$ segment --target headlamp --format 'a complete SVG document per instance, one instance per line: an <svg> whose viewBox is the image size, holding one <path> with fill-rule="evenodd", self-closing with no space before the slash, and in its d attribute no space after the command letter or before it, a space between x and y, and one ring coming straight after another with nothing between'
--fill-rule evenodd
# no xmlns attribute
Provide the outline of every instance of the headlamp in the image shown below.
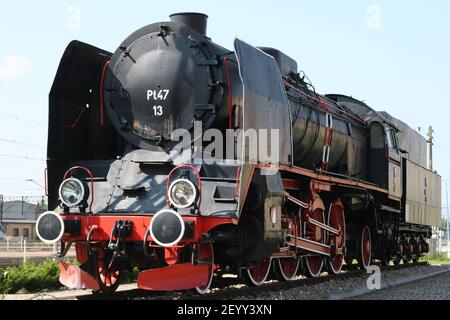
<svg viewBox="0 0 450 320"><path fill-rule="evenodd" d="M171 184L168 191L168 195L170 203L177 208L186 208L192 206L197 199L198 195L197 189L195 185L191 181L187 179L178 179Z"/></svg>
<svg viewBox="0 0 450 320"><path fill-rule="evenodd" d="M85 188L83 184L79 179L73 178L68 178L61 183L59 190L59 197L63 204L69 207L73 207L78 205L84 200L85 194Z"/></svg>

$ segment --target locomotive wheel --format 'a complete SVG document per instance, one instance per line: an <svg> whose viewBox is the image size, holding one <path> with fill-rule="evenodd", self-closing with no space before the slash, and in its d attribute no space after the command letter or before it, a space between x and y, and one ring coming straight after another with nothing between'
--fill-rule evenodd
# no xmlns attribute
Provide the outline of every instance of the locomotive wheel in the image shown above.
<svg viewBox="0 0 450 320"><path fill-rule="evenodd" d="M361 232L359 244L359 251L358 262L360 269L365 270L370 266L371 261L372 249L371 234L370 229L368 225L365 225Z"/></svg>
<svg viewBox="0 0 450 320"><path fill-rule="evenodd" d="M300 259L296 258L278 258L274 264L275 270L277 277L280 281L289 281L293 280L296 276L299 268L300 263Z"/></svg>
<svg viewBox="0 0 450 320"><path fill-rule="evenodd" d="M279 258L274 261L274 272L277 279L281 281L291 281L296 277L298 272L300 268L301 258L295 257L290 257L286 258ZM301 234L301 229L300 216L296 215L289 223L288 233L293 235L298 238Z"/></svg>
<svg viewBox="0 0 450 320"><path fill-rule="evenodd" d="M422 243L422 252L428 253L430 249L429 246L429 244L423 240Z"/></svg>
<svg viewBox="0 0 450 320"><path fill-rule="evenodd" d="M412 256L414 253L414 244L413 240L410 240L408 247L408 252L409 256Z"/></svg>
<svg viewBox="0 0 450 320"><path fill-rule="evenodd" d="M411 240L410 240L413 245L412 260L412 261L414 264L418 263L420 255L421 255L422 247L420 243L420 241L416 241L416 239L412 237L411 236Z"/></svg>
<svg viewBox="0 0 450 320"><path fill-rule="evenodd" d="M381 266L383 269L387 269L389 267L390 263L391 260L389 256L386 256L381 259Z"/></svg>
<svg viewBox="0 0 450 320"><path fill-rule="evenodd" d="M99 292L105 293L107 294L114 293L117 289L120 284L121 278L123 273L122 272L118 270L114 271L109 270L107 267L103 267L99 266L97 270L97 274L96 278L100 288Z"/></svg>
<svg viewBox="0 0 450 320"><path fill-rule="evenodd" d="M316 277L320 276L321 271L323 267L323 257L320 255L311 255L306 257L305 262L306 266L305 271L305 275L308 277ZM316 242L325 243L325 234L324 230L310 223L305 221L306 227L305 234L306 238ZM322 201L318 196L309 213L310 217L322 223L325 223L324 206Z"/></svg>
<svg viewBox="0 0 450 320"><path fill-rule="evenodd" d="M417 257L413 258L413 262L416 263L418 263L420 258L422 254L423 249L420 241L421 240L417 241L416 245L416 249L415 254L416 252L416 256Z"/></svg>
<svg viewBox="0 0 450 320"><path fill-rule="evenodd" d="M204 294L208 293L209 289L210 289L214 274L214 252L212 243L208 242L202 242L204 243L200 243L200 247L198 260L203 261L211 261L211 262L208 267L208 283L203 286L194 288L195 292L199 293L200 294ZM195 257L194 257L196 249L196 247L195 246L192 255L192 262L194 262Z"/></svg>
<svg viewBox="0 0 450 320"><path fill-rule="evenodd" d="M95 293L100 293L111 294L115 292L119 286L123 275L123 272L119 270L113 270L108 267L105 258L105 248L98 248L95 255L92 256L93 262L95 267L94 276L99 286L99 290L94 290Z"/></svg>
<svg viewBox="0 0 450 320"><path fill-rule="evenodd" d="M382 255L380 261L380 267L383 269L387 269L389 266L392 259L392 257L391 253L389 249L391 247L390 243L386 243L385 246L384 250L382 251Z"/></svg>
<svg viewBox="0 0 450 320"><path fill-rule="evenodd" d="M398 266L400 263L400 258L397 256L396 255L392 261L395 266Z"/></svg>
<svg viewBox="0 0 450 320"><path fill-rule="evenodd" d="M306 264L305 272L305 276L311 278L315 278L320 276L323 266L323 257L319 255L315 256L307 256L305 259L305 266Z"/></svg>
<svg viewBox="0 0 450 320"><path fill-rule="evenodd" d="M408 257L408 252L406 252L406 257L404 257L405 255L405 250L408 251L409 249L407 243L405 247L405 244L403 244L401 245L403 249L402 252L403 253L400 257L402 258L403 264L408 264L410 261ZM405 248L406 246L406 250Z"/></svg>
<svg viewBox="0 0 450 320"><path fill-rule="evenodd" d="M414 253L414 245L411 239L409 242L405 241L406 253L406 258L403 259L403 263L405 264L409 264L412 260L412 256Z"/></svg>
<svg viewBox="0 0 450 320"><path fill-rule="evenodd" d="M353 262L354 259L350 257L344 257L344 262L345 260L346 265L351 266L352 266Z"/></svg>
<svg viewBox="0 0 450 320"><path fill-rule="evenodd" d="M394 258L393 261L394 265L399 265L401 261L404 254L404 248L402 243L400 242L399 241L398 246L397 253Z"/></svg>
<svg viewBox="0 0 450 320"><path fill-rule="evenodd" d="M245 269L242 274L245 281L247 285L252 286L259 286L265 282L269 274L270 269L271 265L271 258L268 259L259 261L256 264Z"/></svg>
<svg viewBox="0 0 450 320"><path fill-rule="evenodd" d="M330 234L330 244L335 246L337 248L341 248L345 245L346 239L345 218L343 205L341 200L337 200L329 207L328 222L329 226L336 229L340 231L339 235ZM332 258L327 259L327 263L328 269L332 274L337 274L341 271L344 261L344 257L342 253L337 255Z"/></svg>

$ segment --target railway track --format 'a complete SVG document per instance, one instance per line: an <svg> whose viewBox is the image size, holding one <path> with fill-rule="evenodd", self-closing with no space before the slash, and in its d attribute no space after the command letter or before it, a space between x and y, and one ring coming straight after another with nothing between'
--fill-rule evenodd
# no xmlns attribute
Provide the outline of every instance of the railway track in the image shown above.
<svg viewBox="0 0 450 320"><path fill-rule="evenodd" d="M332 280L342 280L346 279L357 278L368 274L365 270L355 269L355 265L351 267L336 275L329 274L314 278L302 278L288 282L272 281L257 287L252 287L244 285L239 278L218 278L210 293L203 295L198 295L188 291L162 292L147 291L139 289L133 289L124 291L120 291L113 294L95 294L69 297L78 300L222 300L245 296L255 296L259 293L276 292L307 286L311 286L323 283ZM414 264L401 264L397 266L390 266L384 269L386 271L398 270L423 266L427 266L429 262L421 262Z"/></svg>
<svg viewBox="0 0 450 320"><path fill-rule="evenodd" d="M325 275L315 278L304 278L287 282L280 282L278 281L266 284L256 287L251 287L247 286L242 288L236 289L235 288L223 290L200 296L196 296L192 297L192 300L206 300L213 299L215 300L228 299L241 296L252 296L264 292L271 292L287 290L300 287L316 285L322 283L332 280L341 279L341 280L359 277L367 274L366 270L356 270L348 269L336 275L330 274ZM421 262L416 264L403 264L396 266L390 266L384 269L386 271L397 270L428 265L428 262Z"/></svg>

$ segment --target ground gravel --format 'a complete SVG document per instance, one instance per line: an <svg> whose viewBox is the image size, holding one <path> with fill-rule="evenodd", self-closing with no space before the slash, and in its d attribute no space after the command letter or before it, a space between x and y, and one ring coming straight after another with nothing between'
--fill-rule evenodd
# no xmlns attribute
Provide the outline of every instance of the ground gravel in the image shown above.
<svg viewBox="0 0 450 320"><path fill-rule="evenodd" d="M429 278L398 286L381 290L354 298L354 300L450 300L450 272L445 273Z"/></svg>
<svg viewBox="0 0 450 320"><path fill-rule="evenodd" d="M347 293L363 288L367 288L367 281L370 275L370 273L352 278L340 279L333 279L326 282L312 285L308 285L290 289L278 291L259 292L254 295L237 296L232 299L236 300L250 300L254 299L259 300L321 300L332 299L341 295ZM429 274L448 268L447 266L419 266L417 267L397 270L381 271L381 282L395 279L408 278L417 274ZM420 281L420 285L414 286L412 283L408 290L412 292L414 287L418 290L424 286L431 288L434 286L434 282L428 282L428 278ZM383 290L374 290L373 299L383 297ZM450 281L439 287L441 291L449 291ZM418 295L425 297L428 293L410 294L411 299ZM444 273L447 277L442 280L448 281L450 272ZM439 282L440 276L432 281ZM403 295L403 297L408 297L408 295ZM432 289L429 291L431 296ZM402 295L397 296L402 297Z"/></svg>

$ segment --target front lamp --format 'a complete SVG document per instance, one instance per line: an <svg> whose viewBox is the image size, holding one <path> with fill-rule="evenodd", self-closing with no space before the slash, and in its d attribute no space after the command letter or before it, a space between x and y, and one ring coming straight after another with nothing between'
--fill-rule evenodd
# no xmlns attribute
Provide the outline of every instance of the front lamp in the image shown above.
<svg viewBox="0 0 450 320"><path fill-rule="evenodd" d="M168 195L170 203L177 208L187 208L193 205L196 200L197 200L198 196L197 188L190 180L186 179L178 179L171 184L168 191Z"/></svg>
<svg viewBox="0 0 450 320"><path fill-rule="evenodd" d="M73 207L78 205L84 200L85 194L85 188L83 184L79 179L73 178L68 178L61 183L59 190L59 197L63 204L69 207Z"/></svg>

